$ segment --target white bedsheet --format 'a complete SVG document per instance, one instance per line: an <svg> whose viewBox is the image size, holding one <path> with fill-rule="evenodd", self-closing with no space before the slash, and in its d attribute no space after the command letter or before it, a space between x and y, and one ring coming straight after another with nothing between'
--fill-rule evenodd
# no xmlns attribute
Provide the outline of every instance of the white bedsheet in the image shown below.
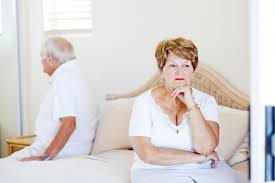
<svg viewBox="0 0 275 183"><path fill-rule="evenodd" d="M132 163L131 159L133 159L133 153L130 151L109 151L109 152L94 156L86 156L50 161L43 161L21 162L8 158L0 160L0 183L16 183L20 182L25 183L60 183L64 182L69 183L93 183L91 182L100 183L107 183L115 182L128 183L130 180L130 167Z"/></svg>
<svg viewBox="0 0 275 183"><path fill-rule="evenodd" d="M114 150L92 156L84 156L65 159L61 159L52 161L41 161L21 162L8 158L0 159L0 182L3 183L130 183L130 168L134 160L133 151L123 150ZM240 173L240 180L244 179ZM241 180L240 183L244 183Z"/></svg>

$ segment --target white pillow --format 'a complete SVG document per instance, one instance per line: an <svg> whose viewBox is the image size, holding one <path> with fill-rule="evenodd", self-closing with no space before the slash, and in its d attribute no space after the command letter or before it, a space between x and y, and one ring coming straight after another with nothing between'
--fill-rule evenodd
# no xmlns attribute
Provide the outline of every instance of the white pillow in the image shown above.
<svg viewBox="0 0 275 183"><path fill-rule="evenodd" d="M244 111L231 108L223 106L218 106L219 113L220 131L220 135L219 144L217 148L217 151L221 158L225 160L226 161L230 159L228 158L231 158L238 148L243 141L247 134L248 130L248 111Z"/></svg>
<svg viewBox="0 0 275 183"><path fill-rule="evenodd" d="M127 149L131 148L131 146L128 134L129 123L131 115L131 111L133 103L133 99L127 99L125 100L111 102L113 103L108 105L112 107L111 108L110 111L101 115L103 116L99 118L98 126L96 131L95 138L91 151L91 154L95 154L106 151L110 150L119 149Z"/></svg>
<svg viewBox="0 0 275 183"><path fill-rule="evenodd" d="M250 156L249 149L249 139L248 135L247 135L237 150L236 150L234 154L227 162L229 165L234 165L244 161L248 160Z"/></svg>

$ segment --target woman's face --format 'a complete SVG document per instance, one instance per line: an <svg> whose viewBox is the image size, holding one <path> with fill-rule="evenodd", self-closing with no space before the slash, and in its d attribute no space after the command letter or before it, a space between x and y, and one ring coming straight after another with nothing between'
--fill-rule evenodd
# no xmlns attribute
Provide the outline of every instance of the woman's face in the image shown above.
<svg viewBox="0 0 275 183"><path fill-rule="evenodd" d="M193 76L194 70L193 68L190 60L188 60L178 57L172 53L169 53L168 56L167 61L164 67L163 66L162 76L165 81L166 86L174 90L175 89L181 85L186 85L191 86L191 81Z"/></svg>

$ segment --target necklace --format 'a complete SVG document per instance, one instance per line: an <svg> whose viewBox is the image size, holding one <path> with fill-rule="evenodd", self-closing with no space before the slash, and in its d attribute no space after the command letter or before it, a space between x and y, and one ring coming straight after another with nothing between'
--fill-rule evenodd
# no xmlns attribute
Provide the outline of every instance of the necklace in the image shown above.
<svg viewBox="0 0 275 183"><path fill-rule="evenodd" d="M170 121L170 119L165 120L167 121L167 124L170 129L171 130L175 133L177 134L180 133L187 123L189 119L189 112L186 112L183 116L182 123L178 125L176 125Z"/></svg>

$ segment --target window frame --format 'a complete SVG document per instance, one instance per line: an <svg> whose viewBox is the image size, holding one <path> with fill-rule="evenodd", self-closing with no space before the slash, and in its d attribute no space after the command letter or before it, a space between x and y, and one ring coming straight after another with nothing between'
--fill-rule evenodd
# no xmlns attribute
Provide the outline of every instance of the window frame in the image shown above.
<svg viewBox="0 0 275 183"><path fill-rule="evenodd" d="M48 35L65 34L89 34L93 32L93 17L92 10L93 4L92 0L87 0L85 1L90 1L91 4L90 5L90 23L91 23L90 28L76 29L78 28L64 29L58 29L55 27L54 27L50 30L46 30L46 22L45 22L47 19L47 13L44 11L48 11L50 10L45 10L46 6L45 5L45 1L50 1L48 0L43 0L42 8L43 10L43 32ZM56 0L54 1L59 1L57 0ZM75 0L71 0L73 1Z"/></svg>

